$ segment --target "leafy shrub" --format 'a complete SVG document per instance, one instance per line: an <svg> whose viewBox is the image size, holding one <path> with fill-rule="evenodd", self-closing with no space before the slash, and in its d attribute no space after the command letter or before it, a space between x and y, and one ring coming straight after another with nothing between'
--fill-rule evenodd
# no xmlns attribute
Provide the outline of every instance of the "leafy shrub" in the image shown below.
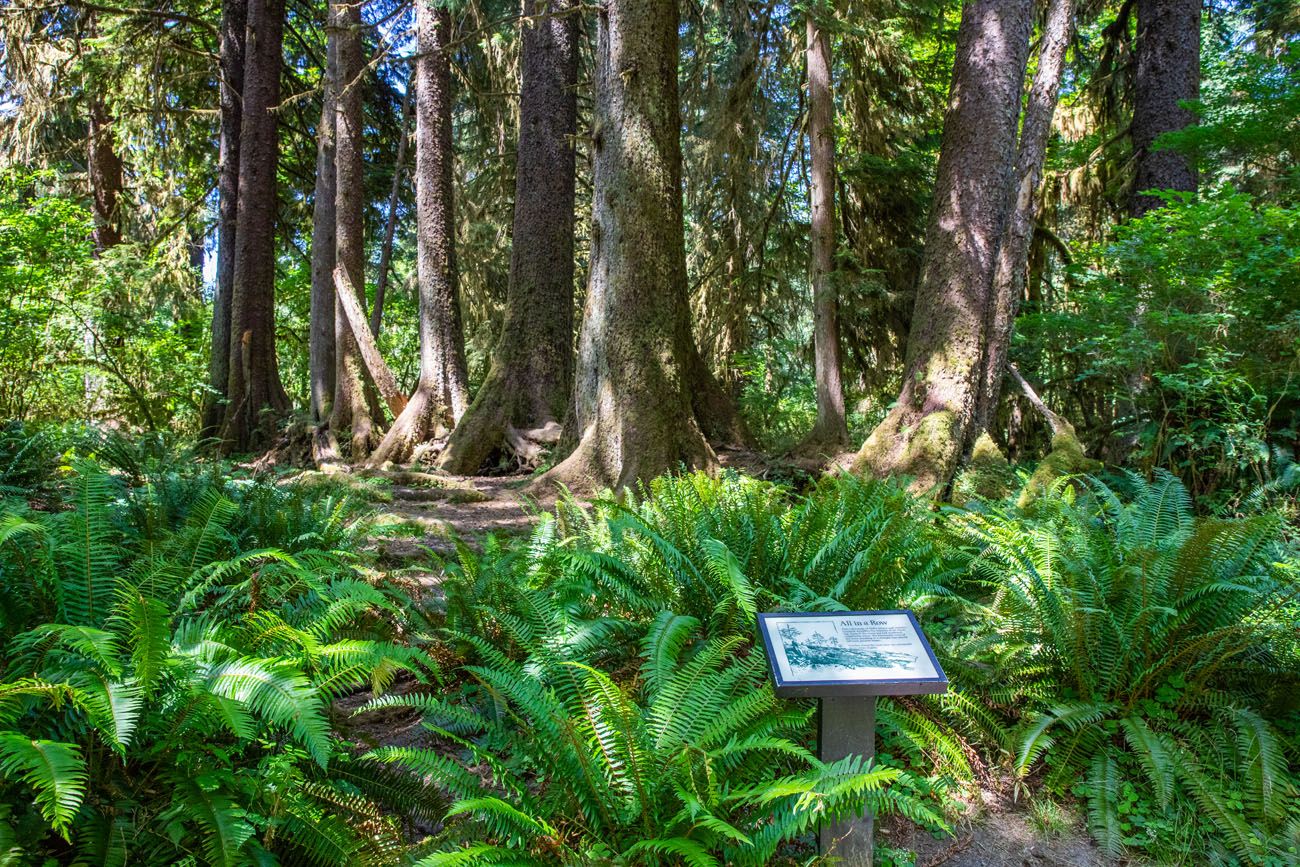
<svg viewBox="0 0 1300 867"><path fill-rule="evenodd" d="M1142 466L1164 468L1182 475L1197 496L1212 496L1219 502L1234 500L1274 473L1274 447L1294 452L1300 427L1300 377L1296 377L1300 330L1300 221L1292 208L1256 204L1247 196L1228 192L1196 200L1175 197L1143 218L1119 227L1114 241L1090 250L1067 309L1023 315L1016 324L1021 341L1015 353L1036 359L1026 364L1061 386L1046 393L1049 403L1101 430L1082 432L1085 439L1112 435L1137 443Z"/></svg>
<svg viewBox="0 0 1300 867"><path fill-rule="evenodd" d="M1128 503L1097 481L1079 495L1064 481L1037 504L1034 519L1003 509L958 514L953 525L978 551L973 568L992 591L990 631L976 634L963 652L988 664L983 687L991 703L1024 718L1014 738L1016 768L1023 776L1042 768L1048 787L1059 793L1074 792L1086 801L1090 829L1108 851L1118 854L1127 848L1234 856L1253 863L1275 863L1300 840L1296 751L1267 719L1274 696L1292 693L1300 679L1295 642L1294 602L1300 589L1293 572L1278 564L1280 519L1268 514L1238 521L1194 518L1188 491L1171 475L1159 472L1152 483L1130 478L1136 496Z"/></svg>
<svg viewBox="0 0 1300 867"><path fill-rule="evenodd" d="M0 663L0 839L18 840L27 854L109 864L169 862L198 855L213 865L284 860L323 864L389 862L402 845L397 819L437 803L419 782L372 762L359 761L331 734L328 713L331 699L360 688L383 689L400 670L424 679L432 666L421 652L393 642L405 600L359 579L337 553L303 547L293 553L267 546L250 525L235 533L237 505L212 487L178 527L142 529L130 522L129 498L147 498L150 487L133 490L94 463L80 462L67 483L63 508L51 514L12 509L0 518Z"/></svg>
<svg viewBox="0 0 1300 867"><path fill-rule="evenodd" d="M92 214L65 191L64 180L51 172L8 172L0 174L0 317L0 418L58 423L91 417L107 417L152 429L192 427L199 409L193 397L204 390L208 311L195 290L196 272L168 264L161 250L124 243L96 257L92 247Z"/></svg>

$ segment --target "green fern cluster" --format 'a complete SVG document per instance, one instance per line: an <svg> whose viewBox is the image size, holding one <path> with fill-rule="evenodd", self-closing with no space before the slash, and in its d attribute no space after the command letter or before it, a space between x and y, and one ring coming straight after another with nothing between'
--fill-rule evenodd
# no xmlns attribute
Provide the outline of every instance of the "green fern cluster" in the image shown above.
<svg viewBox="0 0 1300 867"><path fill-rule="evenodd" d="M149 507L152 484L79 461L66 483L62 508L49 514L13 506L0 517L0 851L38 862L44 857L97 864L200 862L217 865L256 863L390 863L403 848L400 821L431 812L438 801L426 785L375 762L357 759L330 731L332 699L360 689L383 690L400 671L426 680L434 669L425 654L397 640L408 601L359 578L344 553L306 544L324 537L299 535L293 552L265 544L238 503L215 487L203 492L177 527L135 522Z"/></svg>
<svg viewBox="0 0 1300 867"><path fill-rule="evenodd" d="M460 755L437 749L382 748L369 756L441 781L457 799L448 814L467 818L451 826L421 865L484 864L622 864L761 865L769 862L779 847L814 829L817 823L869 807L879 812L896 811L935 828L943 823L928 804L924 783L898 769L871 765L858 757L823 764L803 743L813 708L780 702L771 691L763 655L739 637L705 638L695 617L662 611L647 629L635 629L639 665L630 672L604 669L593 660L611 658L608 641L628 638L628 622L609 619L575 623L563 600L546 591L523 589L510 610L490 610L520 657L507 656L494 641L470 633L459 637L475 649L479 662L464 669L471 682L465 702L434 696L379 698L372 707L415 707L425 714L426 724Z"/></svg>
<svg viewBox="0 0 1300 867"><path fill-rule="evenodd" d="M985 611L990 620L950 655L979 663L948 672L981 687L990 704L1023 721L1005 742L1021 775L1043 770L1049 788L1082 796L1094 836L1114 855L1130 849L1280 864L1300 853L1300 767L1296 748L1268 721L1277 697L1293 695L1300 682L1294 603L1300 588L1280 546L1280 520L1271 514L1231 521L1194 517L1189 496L1179 481L1165 473L1149 483L1131 476L1132 499L1123 502L1110 487L1091 480L1080 493L1063 480L1035 508L1034 518L1004 509L954 514L951 525L976 553L972 568L993 595Z"/></svg>
<svg viewBox="0 0 1300 867"><path fill-rule="evenodd" d="M568 500L559 506L560 533L576 553L561 567L589 582L591 592L618 602L624 615L643 621L666 609L698 618L712 634L751 633L756 610L858 610L887 607L940 590L937 581L943 561L924 508L893 483L846 476L828 478L802 497L794 495L786 488L728 473L717 479L696 473L656 478L640 496L600 500L589 510Z"/></svg>
<svg viewBox="0 0 1300 867"><path fill-rule="evenodd" d="M780 844L812 828L819 812L872 805L902 809L932 825L947 782L971 776L969 743L950 722L966 701L961 695L905 704L883 701L877 718L888 750L928 779L881 766L830 769L813 759L812 703L783 703L772 696L762 649L756 649L758 611L900 607L942 591L943 549L925 509L892 484L849 477L827 480L801 497L779 486L727 473L718 478L697 474L659 478L638 496L599 500L590 509L570 500L542 517L528 541L506 546L490 538L480 554L461 547L457 562L445 566L449 639L468 658L466 702L420 701L434 726L466 751L466 760L504 769L487 789L471 789L429 765L431 754L384 754L447 780L474 820L456 828L476 844L452 854L480 863L516 863L522 851L542 862L635 858L671 863L763 863ZM623 739L592 752L554 753L558 726L577 745L598 746L582 733L594 714L620 724ZM667 737L655 731L657 709L666 700L699 740ZM598 809L582 804L593 775L619 781L610 797L633 797ZM543 822L530 833L501 824L504 807L485 798L503 799L515 813ZM516 784L530 774L542 774L550 787L540 802ZM823 788L840 773L873 775L871 785ZM653 779L629 781L619 776L634 766L653 771ZM749 743L763 744L733 756L723 745ZM645 802L628 794L644 784L656 794ZM716 789L699 790L695 774L704 774Z"/></svg>

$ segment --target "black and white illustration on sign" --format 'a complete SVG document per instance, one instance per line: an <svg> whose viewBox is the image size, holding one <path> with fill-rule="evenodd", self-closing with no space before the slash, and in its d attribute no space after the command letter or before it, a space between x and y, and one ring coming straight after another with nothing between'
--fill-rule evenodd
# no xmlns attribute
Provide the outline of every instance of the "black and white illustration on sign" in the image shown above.
<svg viewBox="0 0 1300 867"><path fill-rule="evenodd" d="M867 612L812 617L769 615L762 619L781 682L817 681L822 682L847 681L930 679L940 676L913 620L906 612Z"/></svg>

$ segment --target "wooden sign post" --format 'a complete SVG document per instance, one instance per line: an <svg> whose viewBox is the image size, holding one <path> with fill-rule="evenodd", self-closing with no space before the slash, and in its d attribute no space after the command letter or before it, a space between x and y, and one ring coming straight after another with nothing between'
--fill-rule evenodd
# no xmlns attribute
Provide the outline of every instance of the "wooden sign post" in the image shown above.
<svg viewBox="0 0 1300 867"><path fill-rule="evenodd" d="M820 699L819 756L824 762L832 762L854 754L873 760L875 753L875 704L877 696L944 693L949 683L912 612L903 610L826 613L760 613L759 624L772 673L776 695L792 697L816 697ZM873 816L865 808L862 815L839 823L824 823L819 830L819 844L822 854L834 853L845 866L871 867L873 851Z"/></svg>

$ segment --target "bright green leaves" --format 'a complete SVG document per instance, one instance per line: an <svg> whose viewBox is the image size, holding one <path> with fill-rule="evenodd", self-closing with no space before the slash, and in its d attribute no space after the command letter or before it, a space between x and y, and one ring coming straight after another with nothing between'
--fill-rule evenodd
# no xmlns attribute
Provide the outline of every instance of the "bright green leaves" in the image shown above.
<svg viewBox="0 0 1300 867"><path fill-rule="evenodd" d="M77 745L43 740L33 740L14 733L0 732L0 770L7 776L23 779L34 791L36 803L42 814L56 832L69 839L69 827L80 806L85 793L87 778L85 762Z"/></svg>

